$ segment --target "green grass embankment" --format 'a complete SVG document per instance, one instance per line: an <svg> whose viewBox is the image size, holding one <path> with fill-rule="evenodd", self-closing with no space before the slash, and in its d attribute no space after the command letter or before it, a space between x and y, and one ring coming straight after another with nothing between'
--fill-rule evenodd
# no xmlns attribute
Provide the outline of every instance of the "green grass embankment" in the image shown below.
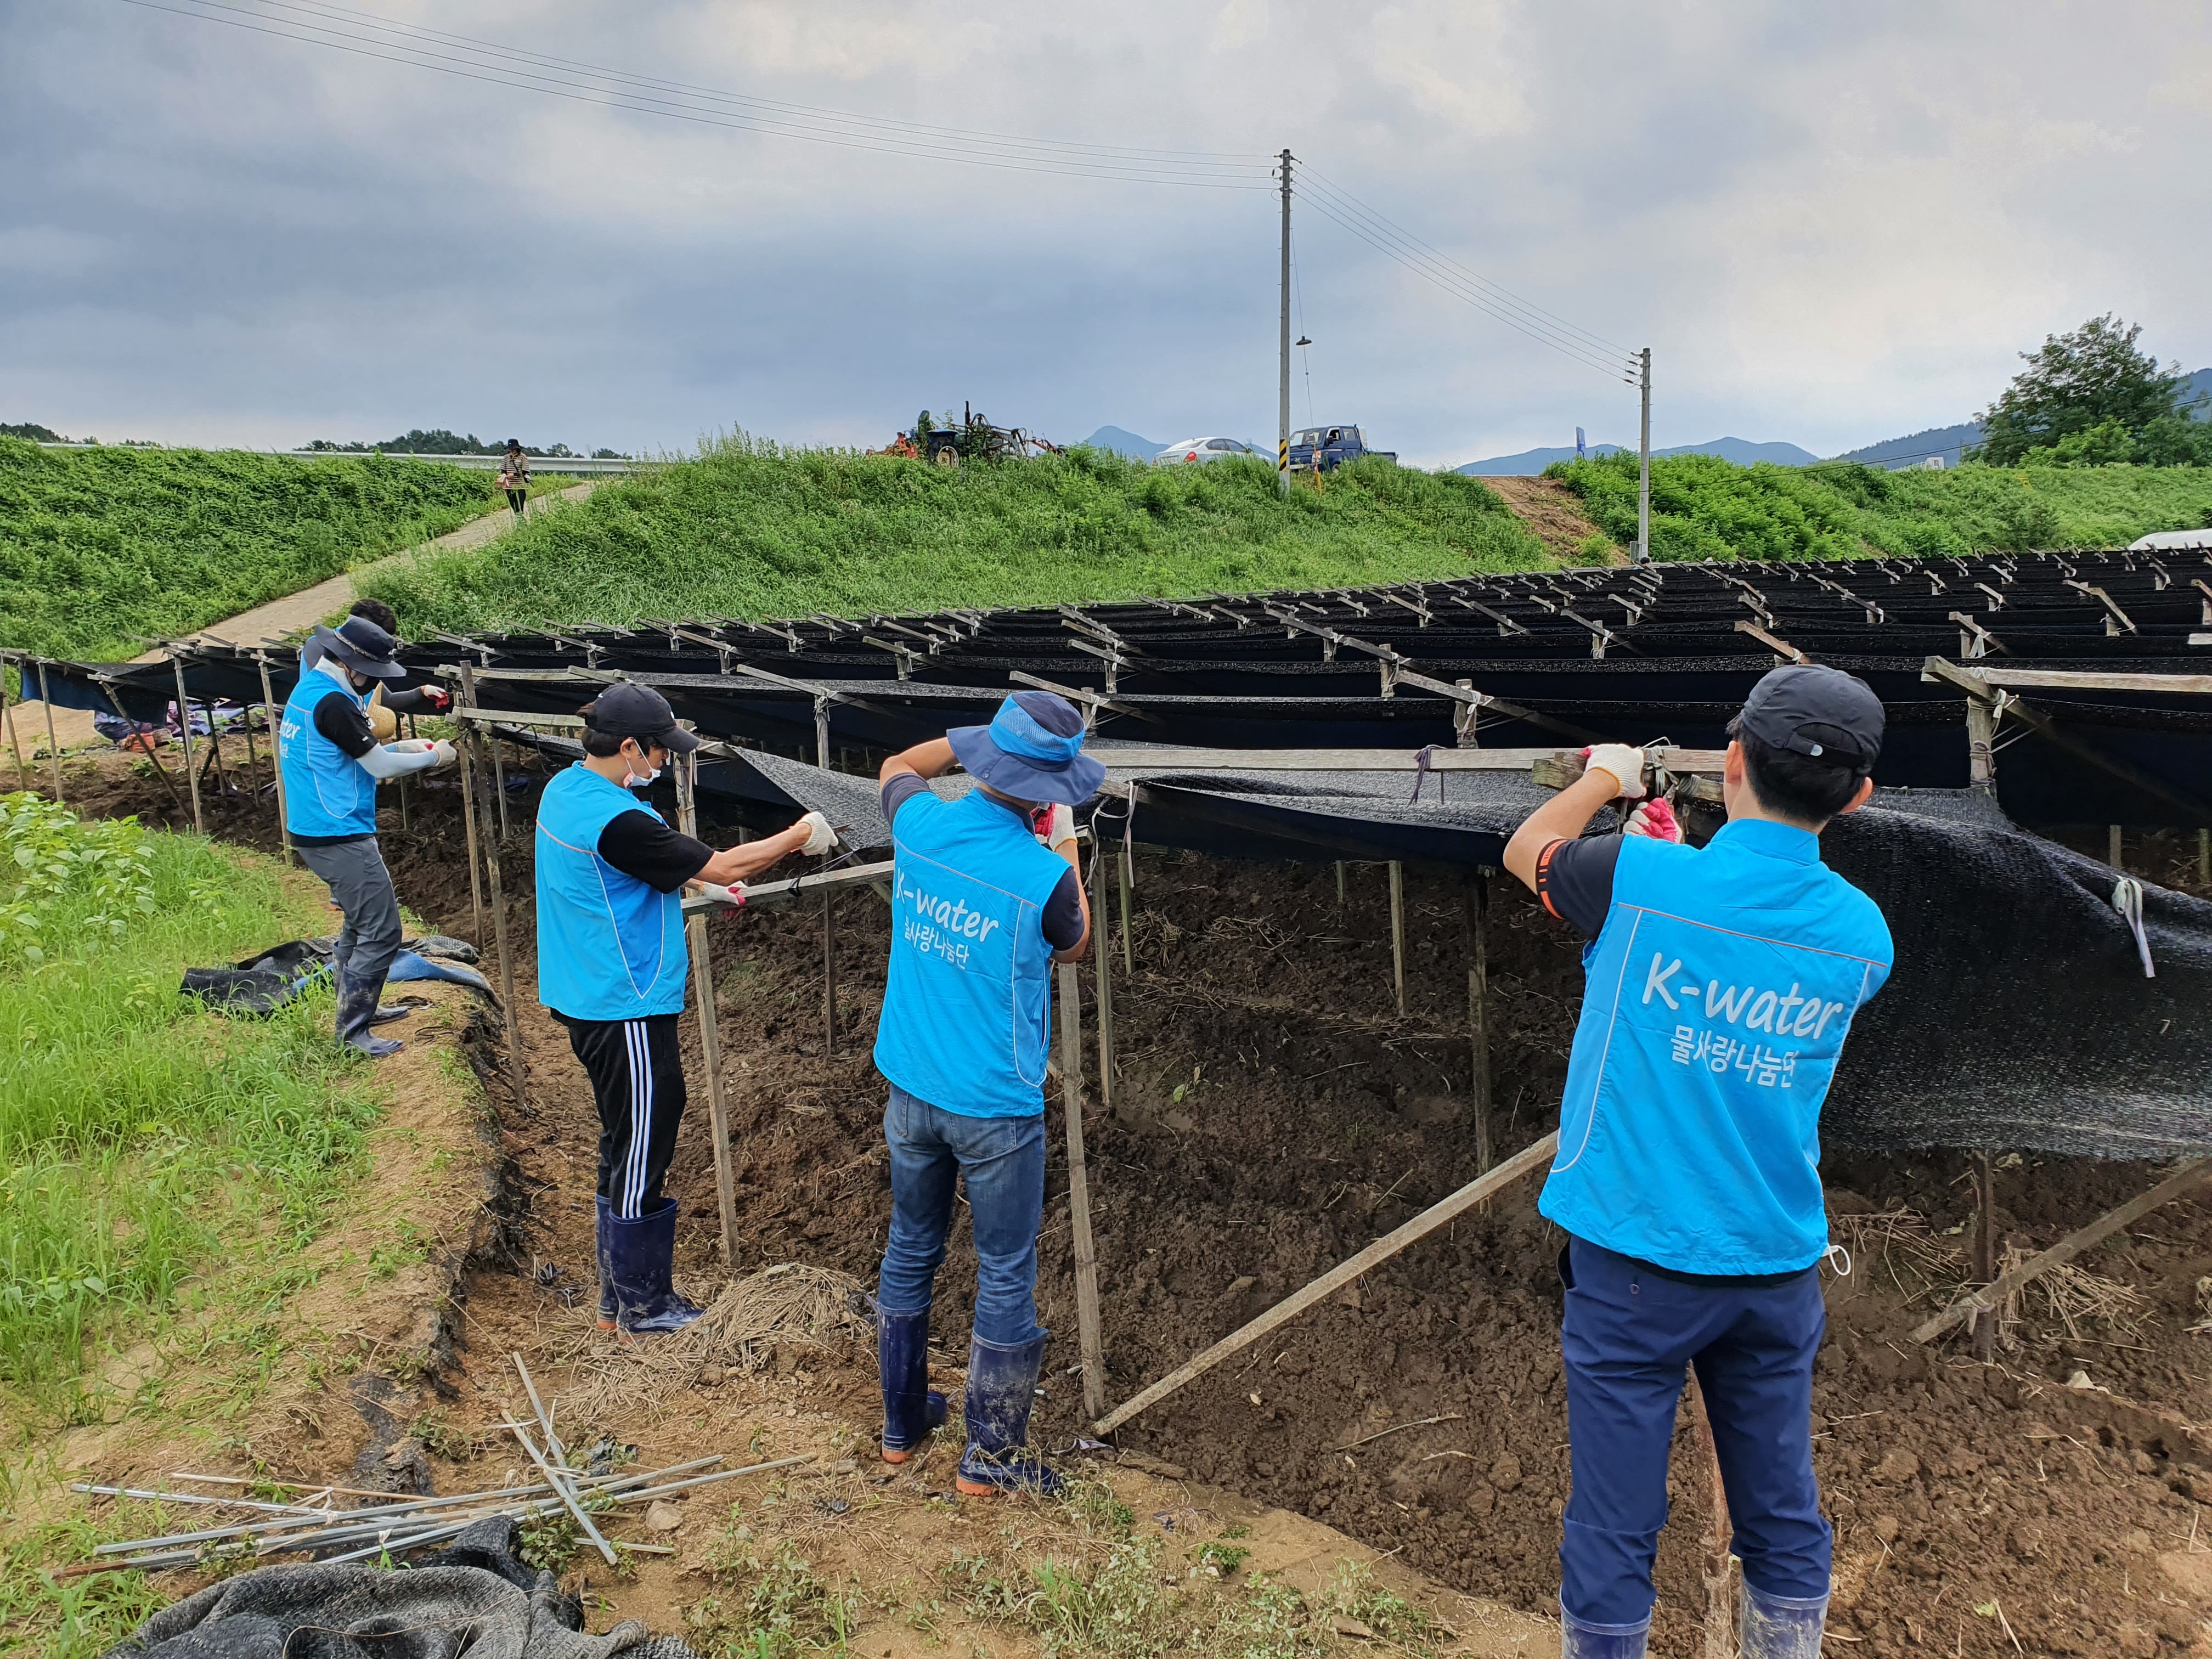
<svg viewBox="0 0 2212 1659"><path fill-rule="evenodd" d="M2212 509L2212 468L2124 466L2002 469L1972 465L1951 470L1887 471L1844 462L1791 468L1761 463L1747 467L1709 455L1656 458L1651 465L1651 538L1654 557L1679 560L1829 558L1880 554L1925 556L2050 549L2119 547L2148 532L2200 526ZM1638 457L1624 453L1556 464L1547 471L1582 497L1587 515L1623 545L1634 543L1637 532Z"/></svg>
<svg viewBox="0 0 2212 1659"><path fill-rule="evenodd" d="M438 535L504 505L492 474L438 464L362 455L307 460L243 452L132 449L47 450L27 441L0 437L0 645L57 656L94 659L130 658L145 648L140 638L179 635L330 577L356 563Z"/></svg>
<svg viewBox="0 0 2212 1659"><path fill-rule="evenodd" d="M185 1279L216 1255L272 1259L307 1241L379 1110L370 1068L344 1060L331 1037L329 994L309 994L266 1019L221 1018L178 989L183 969L241 960L285 939L326 933L331 915L306 882L287 882L275 860L196 836L147 831L131 821L85 821L32 793L0 796L0 1417L27 1425L32 1415L67 1420L102 1336L128 1336L124 1322L165 1309Z"/></svg>
<svg viewBox="0 0 2212 1659"><path fill-rule="evenodd" d="M363 589L393 605L409 634L704 616L749 618L1100 601L1277 587L1352 585L1528 568L1547 562L1541 545L1492 491L1474 479L1364 462L1279 498L1273 467L1256 459L1159 470L1097 451L948 470L901 458L783 448L739 436L708 447L698 459L599 487L586 504L535 520L484 550L429 555L365 578Z"/></svg>

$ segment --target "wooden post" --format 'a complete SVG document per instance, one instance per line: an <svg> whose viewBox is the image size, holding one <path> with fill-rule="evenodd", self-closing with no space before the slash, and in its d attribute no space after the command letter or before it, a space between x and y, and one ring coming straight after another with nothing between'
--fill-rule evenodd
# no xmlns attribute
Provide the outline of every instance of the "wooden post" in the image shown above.
<svg viewBox="0 0 2212 1659"><path fill-rule="evenodd" d="M10 698L6 688L4 663L0 663L0 712L3 712L9 741L13 751L21 788L27 790L31 787L30 775L20 744L15 709L21 698ZM22 676L22 666L18 665L19 685Z"/></svg>
<svg viewBox="0 0 2212 1659"><path fill-rule="evenodd" d="M1407 1011L1405 982L1403 866L1401 862L1392 861L1388 865L1390 907L1390 922L1395 1006L1399 1018L1404 1018Z"/></svg>
<svg viewBox="0 0 2212 1659"><path fill-rule="evenodd" d="M1062 963L1057 969L1061 1034L1061 1069L1068 1152L1071 1218L1073 1246L1079 1337L1086 1413L1095 1419L1105 1408L1105 1376L1097 1285L1096 1249L1091 1224L1082 1120L1082 1061L1079 981L1073 963Z"/></svg>
<svg viewBox="0 0 2212 1659"><path fill-rule="evenodd" d="M1969 747L1969 788L1986 795L1996 794L1993 746L1996 721L1990 705L1971 696L1966 702L1966 720Z"/></svg>
<svg viewBox="0 0 2212 1659"><path fill-rule="evenodd" d="M1346 902L1346 868L1345 861L1338 860L1334 866L1337 907L1341 909Z"/></svg>
<svg viewBox="0 0 2212 1659"><path fill-rule="evenodd" d="M158 751L149 745L144 751L175 806L182 810L183 799L159 757ZM112 685L102 683L102 690L120 720L128 727L137 725L125 712Z"/></svg>
<svg viewBox="0 0 2212 1659"><path fill-rule="evenodd" d="M63 784L59 750L53 719L52 706L48 693L46 665L41 661L38 669L40 697L48 738L50 759L53 775L54 796L57 804L64 804ZM195 788L194 799L197 817L198 795Z"/></svg>
<svg viewBox="0 0 2212 1659"><path fill-rule="evenodd" d="M2197 848L2198 878L2200 884L2212 888L2212 830L2200 828L2197 831Z"/></svg>
<svg viewBox="0 0 2212 1659"><path fill-rule="evenodd" d="M458 748L463 787L465 828L470 868L474 941L480 949L483 942L483 900L482 889L473 744L469 741L472 728L466 720L456 721L459 738ZM460 665L461 690L457 707L465 710L476 708L472 666L465 660Z"/></svg>
<svg viewBox="0 0 2212 1659"><path fill-rule="evenodd" d="M1524 1175L1547 1167L1559 1146L1555 1130L1410 1220L1219 1341L1095 1422L1094 1431L1104 1435L1298 1315Z"/></svg>
<svg viewBox="0 0 2212 1659"><path fill-rule="evenodd" d="M204 835L205 828L197 773L194 768L190 708L186 696L181 659L172 657L184 755L184 768L190 789L191 808L195 831ZM44 690L44 670L41 666L42 696Z"/></svg>
<svg viewBox="0 0 2212 1659"><path fill-rule="evenodd" d="M814 719L817 740L817 763L823 769L830 769L830 729L826 700L817 697L814 705Z"/></svg>
<svg viewBox="0 0 2212 1659"><path fill-rule="evenodd" d="M1097 855L1093 868L1091 902L1092 934L1091 946L1097 1009L1097 1049L1102 1108L1110 1114L1114 1110L1115 1071L1110 951L1104 948L1102 930L1105 908L1105 853L1094 834L1094 848Z"/></svg>
<svg viewBox="0 0 2212 1659"><path fill-rule="evenodd" d="M492 911L507 1042L515 1091L520 1100L526 1079L517 1012L514 998L513 967L508 939L502 887L500 848L495 841L485 847L489 904ZM480 740L473 725L465 732L465 739L473 746ZM474 769L479 782L485 781L486 775L480 754Z"/></svg>
<svg viewBox="0 0 2212 1659"><path fill-rule="evenodd" d="M1710 1419L1693 1366L1687 1374L1687 1395L1692 1430L1690 1455L1698 1467L1697 1474L1705 1486L1709 1522L1704 1539L1700 1567L1706 1598L1704 1622L1704 1659L1736 1659L1730 1546L1732 1529L1728 1502Z"/></svg>
<svg viewBox="0 0 2212 1659"><path fill-rule="evenodd" d="M502 746L496 738L487 738L487 745L491 757L497 810L498 838L503 843L512 839L504 774Z"/></svg>
<svg viewBox="0 0 2212 1659"><path fill-rule="evenodd" d="M2108 826L2108 864L2116 871L2124 872L2123 841L2123 827L2116 823Z"/></svg>
<svg viewBox="0 0 2212 1659"><path fill-rule="evenodd" d="M1128 811L1125 819L1121 848L1117 866L1118 875L1122 955L1125 977L1133 976L1133 951L1132 934L1132 892L1134 884L1133 862L1133 817L1137 802L1137 786L1132 782L1127 787L1127 798Z"/></svg>
<svg viewBox="0 0 2212 1659"><path fill-rule="evenodd" d="M1995 1252L1994 1193L1990 1156L1985 1150L1971 1153L1977 1208L1972 1248L1972 1272L1978 1283L1987 1286L1996 1276ZM1994 1307L1976 1316L1972 1327L1972 1343L1975 1358L1984 1364L1994 1362L1997 1310Z"/></svg>
<svg viewBox="0 0 2212 1659"><path fill-rule="evenodd" d="M830 889L824 888L823 894L822 919L823 957L824 977L824 1055L834 1053L837 1040L836 1001L836 985Z"/></svg>
<svg viewBox="0 0 2212 1659"><path fill-rule="evenodd" d="M222 754L214 700L207 700L202 704L210 725L210 761L217 783L219 793L225 796L231 793Z"/></svg>
<svg viewBox="0 0 2212 1659"><path fill-rule="evenodd" d="M257 652L256 658L264 697L264 707L272 723L272 770L283 858L288 865L295 861L295 854L289 828L287 790L282 767L282 736L283 710L276 703L266 657Z"/></svg>
<svg viewBox="0 0 2212 1659"><path fill-rule="evenodd" d="M1488 899L1488 872L1486 868L1466 877L1463 888L1464 922L1468 939L1468 983L1471 1054L1471 1091L1478 1173L1487 1172L1492 1162L1491 1126L1492 1088L1490 1046L1487 1029L1486 916Z"/></svg>
<svg viewBox="0 0 2212 1659"><path fill-rule="evenodd" d="M737 1256L737 1221L733 1164L726 1091L719 1041L718 1012L706 915L697 913L687 918L686 929L696 992L702 1060L708 1079L711 1135L717 1188L724 1267L734 1270ZM680 830L686 835L697 836L696 798L697 757L696 752L680 758L676 768Z"/></svg>

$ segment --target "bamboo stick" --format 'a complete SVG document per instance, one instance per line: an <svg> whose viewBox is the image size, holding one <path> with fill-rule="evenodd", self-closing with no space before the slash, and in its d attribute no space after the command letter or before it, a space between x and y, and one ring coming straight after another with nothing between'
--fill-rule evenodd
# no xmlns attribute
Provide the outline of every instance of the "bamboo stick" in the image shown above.
<svg viewBox="0 0 2212 1659"><path fill-rule="evenodd" d="M511 1431L553 1487L556 1493L609 1565L619 1565L614 1551L582 1506L575 1493L562 1482L559 1474L522 1425L509 1420L504 1425Z"/></svg>

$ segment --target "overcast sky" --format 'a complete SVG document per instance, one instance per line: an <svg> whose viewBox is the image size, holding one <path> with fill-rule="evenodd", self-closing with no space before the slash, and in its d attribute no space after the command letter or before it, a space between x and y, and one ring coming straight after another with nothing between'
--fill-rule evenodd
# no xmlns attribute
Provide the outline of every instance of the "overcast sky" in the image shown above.
<svg viewBox="0 0 2212 1659"><path fill-rule="evenodd" d="M1286 145L1331 185L1472 272L1618 349L1653 348L1655 445L1735 435L1831 452L1961 418L1984 404L2043 336L2109 309L2143 324L2145 344L2193 369L2212 362L2205 271L2212 252L2212 9L2198 4L1567 5L1475 1L1359 7L1235 0L1044 7L665 0L365 0L353 21L323 0L321 23L368 37L367 18L405 21L604 70L871 118L1049 141L1065 150L852 126L877 149L768 136L463 77L517 70L485 46L442 43L450 74L239 27L299 30L317 19L271 0L0 0L0 416L101 437L282 447L438 426L542 444L674 449L729 425L793 442L880 445L922 409L978 408L1066 441L1109 422L1162 441L1218 431L1267 443L1275 431L1278 226L1267 154ZM1634 391L1465 303L1346 232L1306 198L1294 210L1298 297L1315 418L1357 421L1409 462L1440 465L1573 438L1635 443ZM1090 148L1153 153L1108 165L1255 186L1227 190L1024 170L1044 155L1097 170ZM752 107L653 92L719 119ZM1309 418L1307 363L1297 362L1292 421Z"/></svg>

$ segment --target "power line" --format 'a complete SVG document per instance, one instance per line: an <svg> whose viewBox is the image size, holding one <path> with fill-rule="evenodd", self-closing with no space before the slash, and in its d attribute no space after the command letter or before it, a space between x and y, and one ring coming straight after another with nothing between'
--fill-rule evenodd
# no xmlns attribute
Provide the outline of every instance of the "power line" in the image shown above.
<svg viewBox="0 0 2212 1659"><path fill-rule="evenodd" d="M1241 178L1226 163L1148 161L1105 150L1018 141L999 155L921 137L927 130L850 117L852 125L720 110L678 98L662 98L546 72L510 69L397 41L359 35L214 0L184 0L182 4L162 4L155 0L122 0L123 3L446 75L604 107L622 109L697 124L862 150L998 169L1188 187L1248 191L1269 189L1261 167L1247 165ZM903 143L887 142L894 131L911 131L918 136ZM605 73L599 79L617 82L623 77ZM870 125L890 130L869 132Z"/></svg>

